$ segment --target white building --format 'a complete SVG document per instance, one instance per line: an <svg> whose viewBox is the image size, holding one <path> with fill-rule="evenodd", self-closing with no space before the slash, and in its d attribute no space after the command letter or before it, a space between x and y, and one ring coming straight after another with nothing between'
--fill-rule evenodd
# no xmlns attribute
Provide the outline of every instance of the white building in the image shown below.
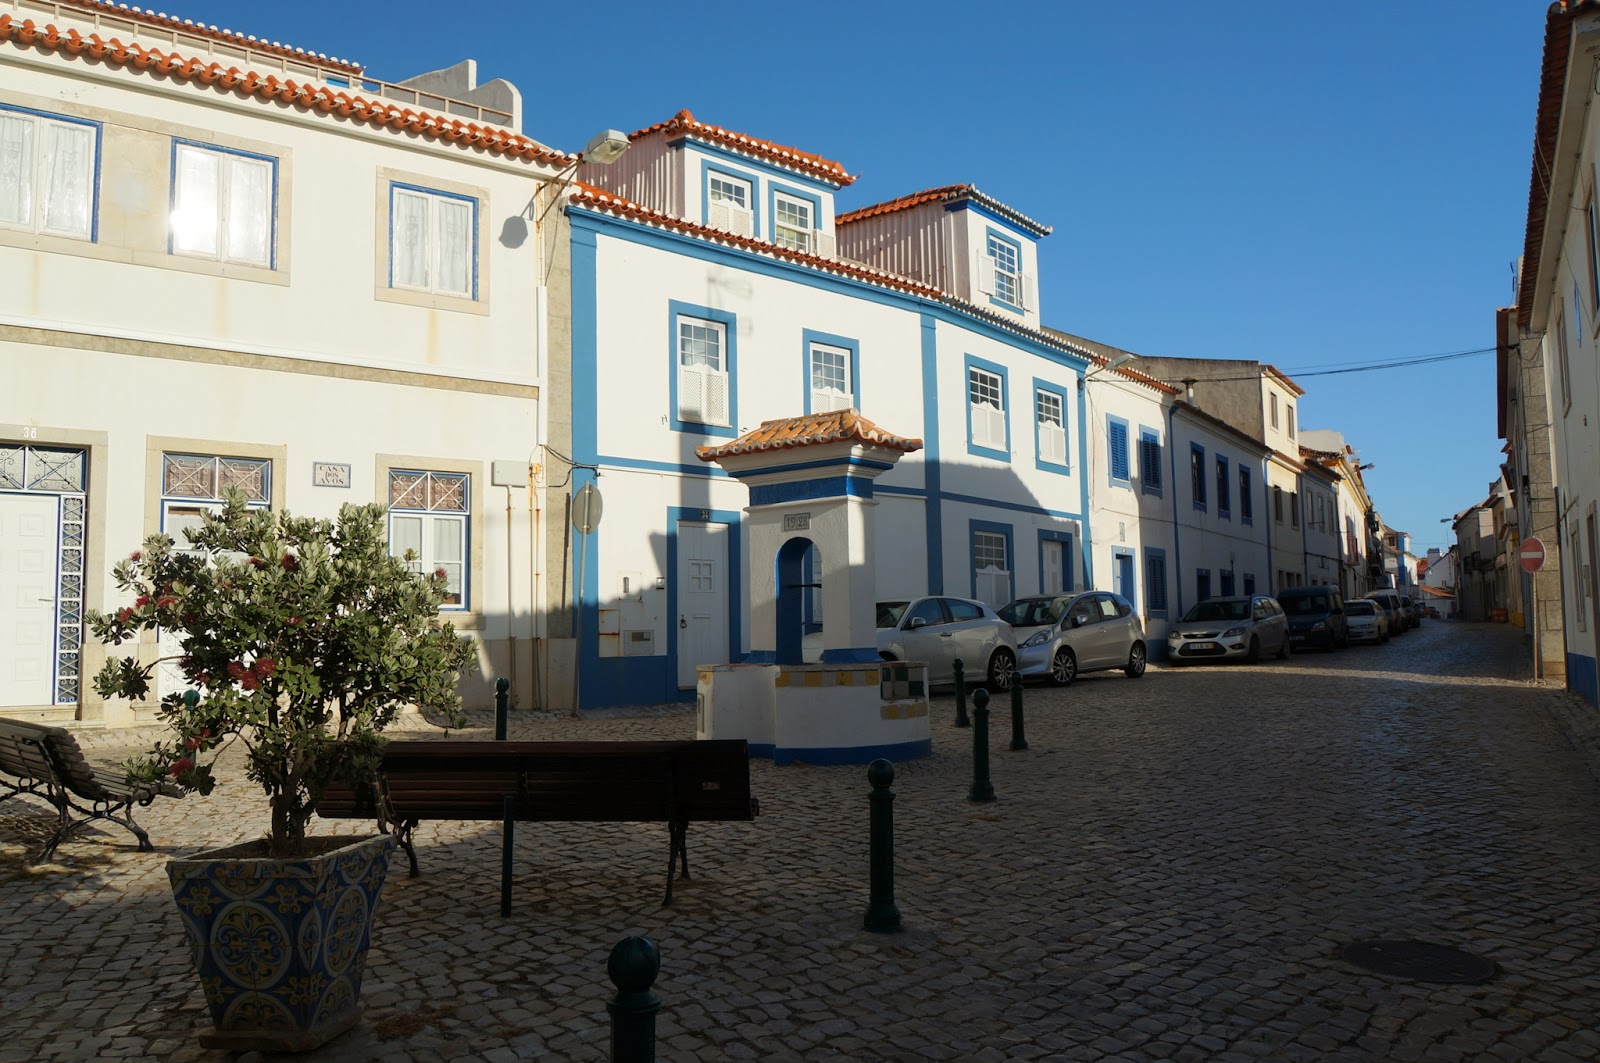
<svg viewBox="0 0 1600 1063"><path fill-rule="evenodd" d="M1319 464L1337 474L1334 525L1340 533L1339 551L1340 577L1335 583L1347 597L1356 597L1385 585L1383 540L1378 533L1381 521L1366 490L1362 471L1371 466L1360 463L1358 455L1340 432L1324 429L1306 429L1300 435L1306 450L1302 455L1307 461Z"/></svg>
<svg viewBox="0 0 1600 1063"><path fill-rule="evenodd" d="M125 724L148 716L149 705L112 715L85 683L104 657L96 644L83 645L82 612L119 606L107 575L114 561L154 532L180 536L231 485L261 506L331 517L343 502L379 502L391 509L391 541L450 574L450 618L483 641L486 676L515 669L510 648L529 644L534 555L528 492L491 486L491 462L509 462L508 480L522 484L535 441L545 316L545 256L530 227L566 157L517 134L517 91L502 81L478 87L470 64L423 78L435 102L420 106L416 86L377 83L352 63L94 0L16 0L0 18L0 380L0 699L5 715ZM487 686L477 679L468 694L482 704Z"/></svg>
<svg viewBox="0 0 1600 1063"><path fill-rule="evenodd" d="M1170 457L1176 537L1173 560L1176 595L1174 616L1208 597L1271 592L1273 554L1269 537L1270 512L1262 503L1269 452L1261 442L1229 422L1182 399L1173 404Z"/></svg>

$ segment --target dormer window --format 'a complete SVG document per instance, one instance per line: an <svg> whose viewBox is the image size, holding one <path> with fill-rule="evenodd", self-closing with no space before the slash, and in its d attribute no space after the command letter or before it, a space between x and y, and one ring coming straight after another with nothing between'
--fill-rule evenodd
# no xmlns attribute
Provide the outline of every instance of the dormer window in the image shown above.
<svg viewBox="0 0 1600 1063"><path fill-rule="evenodd" d="M988 255L993 262L994 276L994 294L997 299L1013 306L1022 307L1020 253L1017 246L992 234L988 238Z"/></svg>
<svg viewBox="0 0 1600 1063"><path fill-rule="evenodd" d="M812 236L814 227L813 205L807 201L778 192L774 197L774 243L785 248L801 252L813 252Z"/></svg>
<svg viewBox="0 0 1600 1063"><path fill-rule="evenodd" d="M707 223L710 227L745 236L753 235L752 189L749 181L714 172L708 175L707 192L708 196Z"/></svg>

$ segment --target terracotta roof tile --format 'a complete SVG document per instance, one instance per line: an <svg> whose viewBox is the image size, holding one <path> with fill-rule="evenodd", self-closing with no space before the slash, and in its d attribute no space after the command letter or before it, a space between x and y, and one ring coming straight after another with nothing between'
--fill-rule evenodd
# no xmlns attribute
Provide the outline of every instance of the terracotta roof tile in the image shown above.
<svg viewBox="0 0 1600 1063"><path fill-rule="evenodd" d="M815 445L842 442L876 445L909 453L922 449L922 439L901 437L883 430L860 414L858 410L851 408L790 418L765 421L756 429L727 444L696 447L696 454L702 461L711 462L723 457L773 450L792 449Z"/></svg>
<svg viewBox="0 0 1600 1063"><path fill-rule="evenodd" d="M38 26L30 19L21 21L8 14L0 16L0 41L68 56L88 55L95 60L140 71L153 70L172 79L297 106L303 110L335 114L359 122L417 134L510 157L564 166L574 158L509 130L471 122L315 85L231 67L224 69L219 63L112 38L108 40L95 33L84 36L76 29L63 30L52 24Z"/></svg>
<svg viewBox="0 0 1600 1063"><path fill-rule="evenodd" d="M826 159L819 155L733 131L697 120L688 109L683 109L667 121L638 130L628 136L631 141L659 133L671 137L679 134L695 136L747 154L754 155L809 174L842 188L856 181L855 176L848 174L840 163Z"/></svg>
<svg viewBox="0 0 1600 1063"><path fill-rule="evenodd" d="M1051 226L1045 226L982 192L974 185L964 183L944 186L902 196L889 201L864 207L838 215L834 221L837 226L910 209L928 202L952 202L969 198L1039 236L1049 235L1052 231Z"/></svg>
<svg viewBox="0 0 1600 1063"><path fill-rule="evenodd" d="M121 18L245 46L253 50L276 54L327 67L333 67L352 73L359 73L364 69L361 64L240 33L212 25L179 18L136 6L104 0L55 0L60 6L79 9L92 14L109 14Z"/></svg>

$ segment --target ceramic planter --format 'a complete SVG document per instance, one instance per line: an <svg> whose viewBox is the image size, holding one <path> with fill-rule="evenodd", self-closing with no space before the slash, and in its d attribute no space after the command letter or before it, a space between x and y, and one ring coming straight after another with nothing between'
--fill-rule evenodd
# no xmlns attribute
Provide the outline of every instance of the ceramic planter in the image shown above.
<svg viewBox="0 0 1600 1063"><path fill-rule="evenodd" d="M373 920L395 840L389 835L351 841L317 856L288 860L239 855L239 846L170 861L169 876L216 1029L199 1037L203 1046L238 1051L307 1051L354 1027L361 1017L359 998Z"/></svg>

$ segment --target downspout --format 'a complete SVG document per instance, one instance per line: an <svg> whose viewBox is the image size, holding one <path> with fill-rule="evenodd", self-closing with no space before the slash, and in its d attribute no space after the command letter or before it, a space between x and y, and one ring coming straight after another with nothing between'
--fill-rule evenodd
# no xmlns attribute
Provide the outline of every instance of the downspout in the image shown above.
<svg viewBox="0 0 1600 1063"><path fill-rule="evenodd" d="M1279 589L1276 585L1276 571L1273 564L1272 527L1276 517L1276 512L1270 504L1273 497L1273 486L1270 479L1271 460L1269 456L1263 460L1262 473L1262 480L1266 488L1265 495L1268 502L1266 518L1263 522L1266 530L1268 581L1268 594L1275 597Z"/></svg>
<svg viewBox="0 0 1600 1063"><path fill-rule="evenodd" d="M1169 623L1174 623L1184 614L1183 593L1183 569L1181 563L1181 526L1178 521L1176 464L1175 405L1169 404L1167 408L1169 465L1169 488L1167 493L1174 527L1174 568L1177 593L1176 612Z"/></svg>
<svg viewBox="0 0 1600 1063"><path fill-rule="evenodd" d="M1301 506L1301 501L1304 496L1304 492L1297 492L1295 505L1300 509L1300 526L1302 533L1302 560L1304 585L1309 585L1311 569L1309 564L1308 521L1306 516L1305 507ZM1297 483L1304 486L1305 482L1302 475L1297 475Z"/></svg>
<svg viewBox="0 0 1600 1063"><path fill-rule="evenodd" d="M1084 577L1083 589L1094 589L1093 572L1089 477L1092 469L1088 447L1087 404L1087 374L1081 369L1077 379L1078 417L1080 442L1080 481L1081 547Z"/></svg>

